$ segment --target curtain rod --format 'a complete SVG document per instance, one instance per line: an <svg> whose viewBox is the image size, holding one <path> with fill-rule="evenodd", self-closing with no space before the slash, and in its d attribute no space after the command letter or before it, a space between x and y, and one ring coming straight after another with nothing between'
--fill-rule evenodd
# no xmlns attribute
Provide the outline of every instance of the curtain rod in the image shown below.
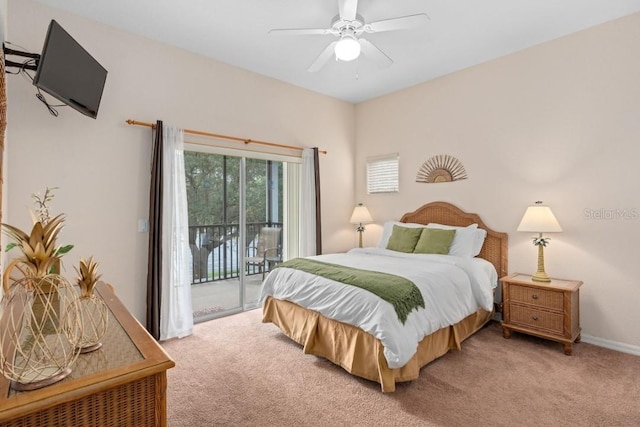
<svg viewBox="0 0 640 427"><path fill-rule="evenodd" d="M303 147L282 144L250 139L243 138L200 131L195 130L183 129L183 132L189 134L209 137L213 138L229 140L237 142L241 142L246 145L251 144L256 144L280 148L297 150L302 151ZM125 122L130 125L135 125L149 127L155 130L156 124L144 122L129 119ZM320 153L325 154L328 152L319 150Z"/></svg>

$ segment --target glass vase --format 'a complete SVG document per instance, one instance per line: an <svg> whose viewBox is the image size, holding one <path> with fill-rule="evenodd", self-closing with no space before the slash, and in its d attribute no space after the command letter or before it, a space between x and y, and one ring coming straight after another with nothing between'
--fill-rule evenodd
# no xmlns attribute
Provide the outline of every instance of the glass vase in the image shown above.
<svg viewBox="0 0 640 427"><path fill-rule="evenodd" d="M68 320L70 327L76 327L81 324L82 330L78 344L81 353L87 353L99 349L102 345L101 340L107 331L108 323L108 309L102 298L92 293L90 296L80 296L76 298L68 308Z"/></svg>
<svg viewBox="0 0 640 427"><path fill-rule="evenodd" d="M5 377L11 381L11 387L17 390L33 390L52 384L66 377L71 371L71 367L80 352L78 344L82 335L82 324L73 329L68 328L68 307L74 302L76 294L73 287L64 277L57 274L49 274L41 277L26 276L16 280L11 283L0 304L0 370Z"/></svg>

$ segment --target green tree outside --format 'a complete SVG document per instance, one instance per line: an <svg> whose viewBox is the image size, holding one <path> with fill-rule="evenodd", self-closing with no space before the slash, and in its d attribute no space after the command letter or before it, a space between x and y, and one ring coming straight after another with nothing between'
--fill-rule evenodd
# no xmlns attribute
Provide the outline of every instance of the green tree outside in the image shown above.
<svg viewBox="0 0 640 427"><path fill-rule="evenodd" d="M190 236L190 245L194 260L195 276L201 279L203 274L207 274L207 260L210 253L227 240L237 238L239 219L240 193L239 189L240 177L240 158L236 157L189 151L184 152ZM260 224L269 222L282 223L283 189L282 163L255 159L246 159L246 218L247 224L255 223ZM194 226L203 227L216 225L225 225L229 227L208 228L207 230L216 230L215 235L206 235L206 244L197 241L204 229L200 227L197 232ZM245 246L255 238L254 229L248 230ZM271 169L273 174L271 182L273 189L269 192L269 168L272 163L278 166ZM277 207L269 212L269 196ZM273 196L277 190L277 201Z"/></svg>

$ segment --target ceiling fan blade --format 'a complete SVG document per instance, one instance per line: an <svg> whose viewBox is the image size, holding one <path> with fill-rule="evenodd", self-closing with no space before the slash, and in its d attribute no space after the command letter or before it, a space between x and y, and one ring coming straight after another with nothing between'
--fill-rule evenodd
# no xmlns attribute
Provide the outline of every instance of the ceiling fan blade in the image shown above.
<svg viewBox="0 0 640 427"><path fill-rule="evenodd" d="M370 23L363 26L364 31L368 33L372 33L408 29L418 27L424 25L431 18L426 14L422 13L422 14L409 15L407 16L383 20Z"/></svg>
<svg viewBox="0 0 640 427"><path fill-rule="evenodd" d="M292 35L324 35L333 34L336 32L332 29L273 29L269 31L269 34L278 35L283 35L287 36Z"/></svg>
<svg viewBox="0 0 640 427"><path fill-rule="evenodd" d="M393 64L393 60L390 58L383 52L372 43L365 39L361 38L360 37L359 42L361 46L361 51L365 56L369 58L377 64L379 68L384 68L388 67Z"/></svg>
<svg viewBox="0 0 640 427"><path fill-rule="evenodd" d="M358 4L358 0L339 0L339 13L340 19L348 21L354 21L356 18L357 8Z"/></svg>
<svg viewBox="0 0 640 427"><path fill-rule="evenodd" d="M315 72L319 70L327 63L329 59L335 56L335 45L339 42L335 41L328 45L325 49L315 60L308 68L307 71L311 72Z"/></svg>

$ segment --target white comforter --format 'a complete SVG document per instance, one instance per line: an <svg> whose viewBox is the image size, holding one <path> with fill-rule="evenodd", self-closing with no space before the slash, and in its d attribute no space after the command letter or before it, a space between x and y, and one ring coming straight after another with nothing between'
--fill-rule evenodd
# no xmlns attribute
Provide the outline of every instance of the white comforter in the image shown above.
<svg viewBox="0 0 640 427"><path fill-rule="evenodd" d="M406 278L416 284L422 293L426 307L412 311L403 326L391 304L366 290L289 268L278 268L269 273L262 286L260 300L261 304L268 296L293 302L301 306L321 313L326 317L356 326L378 338L384 346L384 354L390 368L403 367L415 353L419 342L426 336L441 328L455 324L481 307L488 311L493 309L493 289L497 284L497 274L492 264L480 258L470 259L446 255L407 254L379 248L352 249L347 253L322 255L309 258L331 263L389 273Z"/></svg>

